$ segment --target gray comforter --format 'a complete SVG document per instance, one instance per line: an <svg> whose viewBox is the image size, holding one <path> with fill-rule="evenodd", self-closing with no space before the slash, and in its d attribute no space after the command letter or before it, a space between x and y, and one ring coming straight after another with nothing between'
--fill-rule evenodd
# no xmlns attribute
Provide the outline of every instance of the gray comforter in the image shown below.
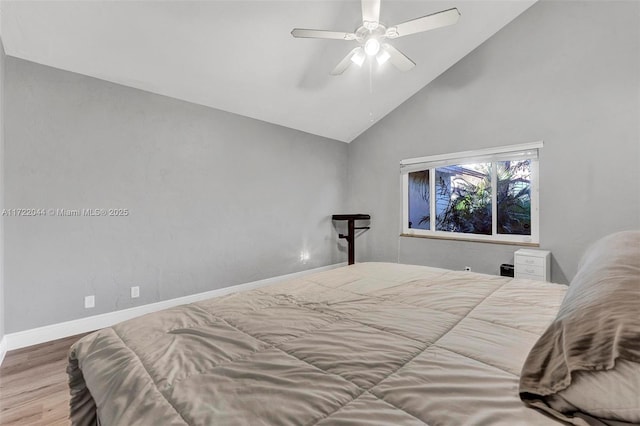
<svg viewBox="0 0 640 426"><path fill-rule="evenodd" d="M74 424L126 425L396 425L555 425L559 423L522 404L518 395L519 372L530 349L556 315L567 286L471 273L396 264L364 263L307 276L300 279L162 311L131 320L86 336L73 346L70 354L71 418Z"/></svg>

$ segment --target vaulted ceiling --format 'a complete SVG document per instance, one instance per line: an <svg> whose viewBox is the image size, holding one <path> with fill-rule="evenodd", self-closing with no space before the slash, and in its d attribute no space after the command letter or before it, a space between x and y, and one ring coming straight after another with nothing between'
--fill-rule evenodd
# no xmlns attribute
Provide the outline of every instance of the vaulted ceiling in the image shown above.
<svg viewBox="0 0 640 426"><path fill-rule="evenodd" d="M487 1L382 0L380 21L387 26L456 6L462 15L456 25L392 40L392 44L418 64L408 72L398 71L388 63L379 67L375 61L367 62L360 68L352 65L342 76L329 76L330 72L343 57L357 45L355 41L296 39L289 34L294 27L337 30L351 32L362 24L360 1L351 0L165 1L87 1L5 1L1 3L1 36L8 55L234 113L345 142L351 141L531 6L536 0Z"/></svg>

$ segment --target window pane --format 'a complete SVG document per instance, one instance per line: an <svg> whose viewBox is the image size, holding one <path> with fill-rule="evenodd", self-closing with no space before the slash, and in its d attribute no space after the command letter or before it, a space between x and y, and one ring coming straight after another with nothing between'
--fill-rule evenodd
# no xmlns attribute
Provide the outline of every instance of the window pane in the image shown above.
<svg viewBox="0 0 640 426"><path fill-rule="evenodd" d="M409 214L408 221L409 228L413 228L429 230L430 224L429 189L430 191L429 180L429 170L408 173L408 199L409 203L408 214Z"/></svg>
<svg viewBox="0 0 640 426"><path fill-rule="evenodd" d="M500 234L523 235L531 235L531 160L525 160L523 161L507 161L497 162L497 232Z"/></svg>
<svg viewBox="0 0 640 426"><path fill-rule="evenodd" d="M476 163L478 164L452 165L436 169L436 230L454 232L492 235L491 181L491 163Z"/></svg>

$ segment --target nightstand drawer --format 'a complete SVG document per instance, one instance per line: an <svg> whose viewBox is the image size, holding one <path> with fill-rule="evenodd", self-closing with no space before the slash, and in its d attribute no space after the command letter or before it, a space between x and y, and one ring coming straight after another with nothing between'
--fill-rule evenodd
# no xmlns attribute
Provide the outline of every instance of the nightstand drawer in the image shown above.
<svg viewBox="0 0 640 426"><path fill-rule="evenodd" d="M515 258L515 263L519 265L527 266L531 266L544 267L545 259L541 257L537 257L527 256L516 255Z"/></svg>
<svg viewBox="0 0 640 426"><path fill-rule="evenodd" d="M537 281L546 281L544 276L538 275L532 275L524 273L518 272L516 272L514 278L519 279L527 279Z"/></svg>
<svg viewBox="0 0 640 426"><path fill-rule="evenodd" d="M544 266L540 265L534 265L532 266L528 265L518 264L517 271L522 274L539 276L540 277L544 278L545 274Z"/></svg>

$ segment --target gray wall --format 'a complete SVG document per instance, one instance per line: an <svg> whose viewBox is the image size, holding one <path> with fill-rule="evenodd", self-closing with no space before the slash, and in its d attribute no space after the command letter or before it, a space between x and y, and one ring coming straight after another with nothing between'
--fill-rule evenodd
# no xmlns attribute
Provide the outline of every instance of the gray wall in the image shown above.
<svg viewBox="0 0 640 426"><path fill-rule="evenodd" d="M4 208L4 176L5 172L4 149L4 100L5 94L4 90L5 70L5 54L2 40L0 40L0 213ZM4 289L4 216L0 215L0 340L4 337L5 331L5 312Z"/></svg>
<svg viewBox="0 0 640 426"><path fill-rule="evenodd" d="M640 228L640 2L558 1L540 1L352 143L349 148L351 210L372 214L372 229L358 240L358 260L397 261L460 269L467 265L480 272L498 273L498 264L511 261L517 246L400 237L400 184L398 163L401 159L542 140L546 143L540 154L541 248L552 250L552 280L565 283L573 277L580 257L587 245L604 235L619 230Z"/></svg>
<svg viewBox="0 0 640 426"><path fill-rule="evenodd" d="M6 208L128 208L129 217L26 217L6 219L6 332L12 332L345 261L329 216L344 209L346 190L347 145L285 128L8 57L6 61ZM84 309L84 295L96 294L96 308ZM141 298L129 299L132 285L140 285ZM306 263L299 261L303 249L311 255Z"/></svg>

